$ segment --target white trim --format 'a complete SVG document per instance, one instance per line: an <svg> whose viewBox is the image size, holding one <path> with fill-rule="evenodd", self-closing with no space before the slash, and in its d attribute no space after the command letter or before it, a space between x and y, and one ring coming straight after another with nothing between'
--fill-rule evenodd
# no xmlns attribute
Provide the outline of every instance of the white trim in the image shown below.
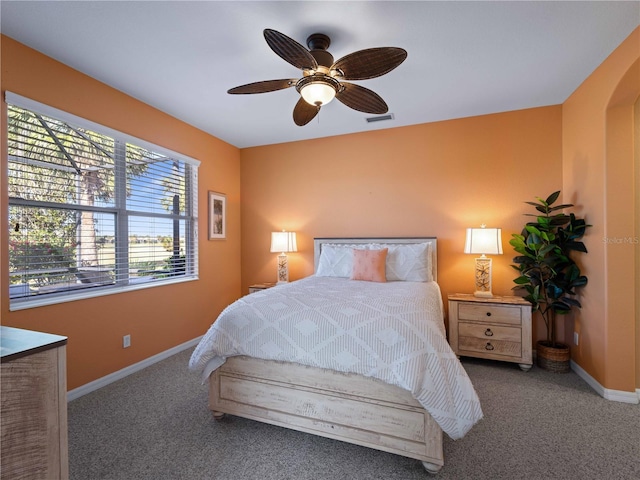
<svg viewBox="0 0 640 480"><path fill-rule="evenodd" d="M570 364L572 370L596 391L601 396L607 400L633 404L640 404L640 389L638 389L634 392L631 392L615 390L605 388L590 375L581 367L571 359Z"/></svg>
<svg viewBox="0 0 640 480"><path fill-rule="evenodd" d="M139 362L81 386L72 390L67 392L67 401L71 401L99 389L125 377L139 371L189 348L196 346L203 336L201 336L176 346Z"/></svg>
<svg viewBox="0 0 640 480"><path fill-rule="evenodd" d="M172 150L105 126L70 113L8 91L5 91L5 100L6 103L54 118L75 126L92 130L114 137L122 137L126 142L135 144L138 146L143 147L156 153L160 153L171 158L181 160L192 165L199 166L201 162L196 159Z"/></svg>

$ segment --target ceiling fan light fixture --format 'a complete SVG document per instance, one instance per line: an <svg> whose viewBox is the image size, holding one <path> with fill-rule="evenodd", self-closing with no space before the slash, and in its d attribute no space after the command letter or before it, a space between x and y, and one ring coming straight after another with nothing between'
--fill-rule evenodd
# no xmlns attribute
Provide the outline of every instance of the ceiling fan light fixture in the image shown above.
<svg viewBox="0 0 640 480"><path fill-rule="evenodd" d="M323 74L318 74L304 77L297 83L296 88L304 100L311 105L319 107L325 105L334 99L340 87L339 82L331 77Z"/></svg>
<svg viewBox="0 0 640 480"><path fill-rule="evenodd" d="M311 105L320 106L325 105L335 98L336 92L332 85L322 82L314 82L306 85L302 88L300 92L304 100Z"/></svg>

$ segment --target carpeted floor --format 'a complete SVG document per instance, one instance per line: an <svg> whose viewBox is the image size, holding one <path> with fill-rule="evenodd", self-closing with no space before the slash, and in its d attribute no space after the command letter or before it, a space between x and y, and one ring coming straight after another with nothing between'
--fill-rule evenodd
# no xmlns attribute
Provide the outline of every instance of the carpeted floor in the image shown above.
<svg viewBox="0 0 640 480"><path fill-rule="evenodd" d="M463 364L476 388L483 407L484 417L463 439L454 442L444 435L445 466L437 476L427 474L419 461L265 424L230 416L216 423L207 408L207 387L186 369L191 349L69 403L68 407L70 474L73 480L124 479L292 480L425 479L640 479L640 406L606 401L575 374L551 374L535 367L526 374L513 364L463 358Z"/></svg>

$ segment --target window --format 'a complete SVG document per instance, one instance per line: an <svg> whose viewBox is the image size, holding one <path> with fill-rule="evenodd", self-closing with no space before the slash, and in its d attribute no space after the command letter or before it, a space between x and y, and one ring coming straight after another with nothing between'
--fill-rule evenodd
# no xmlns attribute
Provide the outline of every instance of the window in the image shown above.
<svg viewBox="0 0 640 480"><path fill-rule="evenodd" d="M7 92L9 223L9 290L12 309L50 303L197 278L197 161L16 95Z"/></svg>

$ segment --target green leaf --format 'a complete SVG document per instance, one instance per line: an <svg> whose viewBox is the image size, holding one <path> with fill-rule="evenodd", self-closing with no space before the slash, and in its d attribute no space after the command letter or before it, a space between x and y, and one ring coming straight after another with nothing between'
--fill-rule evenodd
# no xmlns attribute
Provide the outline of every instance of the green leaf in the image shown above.
<svg viewBox="0 0 640 480"><path fill-rule="evenodd" d="M538 224L542 227L544 228L548 228L550 225L550 218L546 216L538 216L537 219Z"/></svg>
<svg viewBox="0 0 640 480"><path fill-rule="evenodd" d="M563 289L559 287L556 285L551 284L547 284L547 289L546 289L548 297L553 299L557 299L561 297L563 293Z"/></svg>
<svg viewBox="0 0 640 480"><path fill-rule="evenodd" d="M569 249L585 253L587 253L587 251L586 247L583 242L577 242L571 241L565 243L565 247Z"/></svg>
<svg viewBox="0 0 640 480"><path fill-rule="evenodd" d="M571 264L566 270L565 275L570 284L572 282L579 278L580 274L580 270L575 264Z"/></svg>
<svg viewBox="0 0 640 480"><path fill-rule="evenodd" d="M532 232L531 232L529 236L526 239L526 246L534 250L537 250L537 246L541 243L540 241L540 237L536 234Z"/></svg>
<svg viewBox="0 0 640 480"><path fill-rule="evenodd" d="M591 225L587 225L585 220L581 219L577 219L573 213L570 216L570 225L573 230L580 228L587 229L585 228Z"/></svg>
<svg viewBox="0 0 640 480"><path fill-rule="evenodd" d="M588 280L586 276L581 276L571 283L573 287L580 287L586 285L588 282Z"/></svg>
<svg viewBox="0 0 640 480"><path fill-rule="evenodd" d="M574 306L578 308L581 308L581 305L579 301L575 299L567 297L562 300L565 302L565 303L571 306Z"/></svg>
<svg viewBox="0 0 640 480"><path fill-rule="evenodd" d="M552 252L557 248L555 245L551 244L545 246L540 249L539 253L541 256L545 256Z"/></svg>
<svg viewBox="0 0 640 480"><path fill-rule="evenodd" d="M516 234L512 234L512 238L509 242L513 247L518 248L524 248L525 244L525 239L523 235Z"/></svg>
<svg viewBox="0 0 640 480"><path fill-rule="evenodd" d="M547 214L548 212L548 207L544 206L536 206L536 210L537 210L543 213Z"/></svg>
<svg viewBox="0 0 640 480"><path fill-rule="evenodd" d="M556 226L560 226L565 224L569 222L571 218L567 215L563 214L557 214L551 217L550 216L550 221L551 225Z"/></svg>
<svg viewBox="0 0 640 480"><path fill-rule="evenodd" d="M549 208L550 213L552 211L563 210L561 209L569 208L575 206L572 204L564 204Z"/></svg>
<svg viewBox="0 0 640 480"><path fill-rule="evenodd" d="M522 256L518 256L514 257L513 262L517 264L530 264L535 259L531 256L524 255Z"/></svg>
<svg viewBox="0 0 640 480"><path fill-rule="evenodd" d="M526 225L525 228L528 232L533 234L540 235L542 235L541 234L540 230L536 227L532 225Z"/></svg>
<svg viewBox="0 0 640 480"><path fill-rule="evenodd" d="M515 279L514 278L514 283L521 285L529 284L530 283L530 279L529 278L525 276L522 276Z"/></svg>
<svg viewBox="0 0 640 480"><path fill-rule="evenodd" d="M549 205L553 204L557 199L559 196L561 192L562 191L557 191L549 195L549 196L546 200L546 204Z"/></svg>

